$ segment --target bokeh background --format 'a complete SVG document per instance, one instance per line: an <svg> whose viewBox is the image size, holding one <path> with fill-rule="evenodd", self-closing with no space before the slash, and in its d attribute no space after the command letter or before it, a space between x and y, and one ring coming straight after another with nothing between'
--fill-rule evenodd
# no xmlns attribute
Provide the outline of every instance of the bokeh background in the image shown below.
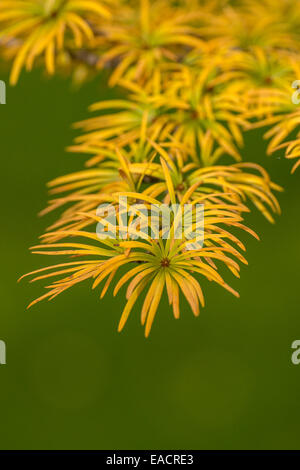
<svg viewBox="0 0 300 470"><path fill-rule="evenodd" d="M97 100L114 96L118 93L107 88L105 77L99 77L79 90L72 90L69 81L59 77L48 80L38 71L29 75L23 74L18 86L7 90L7 104L0 107L1 201L1 270L0 337L7 345L7 365L0 365L0 449L299 449L300 403L300 367L291 363L292 341L300 339L299 278L300 254L299 246L300 226L300 172L290 176L291 164L278 155L267 158L261 131L247 134L244 152L245 160L259 162L267 168L274 180L285 187L285 192L279 196L283 214L273 226L254 210L246 220L261 236L260 243L246 235L240 236L247 245L248 267L242 267L241 280L233 279L229 272L227 279L242 294L239 300L220 288L204 283L207 306L196 320L187 306L183 303L181 319L174 321L165 299L159 311L149 339L144 338L137 308L132 314L122 334L117 333L117 324L124 301L121 296L116 299L109 294L102 302L87 282L60 296L54 301L41 303L26 312L28 302L42 293L42 285L16 282L21 274L45 265L51 259L29 253L28 247L36 243L38 236L51 221L52 217L37 218L37 214L47 203L46 182L59 175L82 168L83 157L63 151L75 135L70 126L72 122L88 117L87 106ZM0 78L8 82L8 75L2 69Z"/></svg>

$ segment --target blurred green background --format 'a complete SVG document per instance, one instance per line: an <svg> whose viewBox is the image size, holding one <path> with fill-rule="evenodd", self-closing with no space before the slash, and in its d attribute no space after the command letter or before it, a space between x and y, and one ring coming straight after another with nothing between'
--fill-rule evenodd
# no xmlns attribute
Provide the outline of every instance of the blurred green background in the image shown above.
<svg viewBox="0 0 300 470"><path fill-rule="evenodd" d="M0 449L299 449L300 403L300 367L291 363L291 343L300 336L299 292L300 172L290 176L291 164L278 155L267 159L261 133L249 133L246 139L245 160L260 162L268 169L274 180L285 187L285 192L278 196L284 213L273 226L254 210L246 220L261 236L260 243L245 234L240 237L246 242L249 267L242 267L241 280L233 279L229 272L227 279L241 294L240 301L220 288L204 284L207 306L196 320L187 306L183 303L181 320L174 320L165 300L158 313L149 339L145 340L137 309L133 312L124 331L119 335L116 328L124 301L121 295L116 299L109 295L101 302L88 283L62 294L55 301L41 303L26 312L28 302L42 293L42 284L15 283L21 274L45 265L50 259L29 253L28 247L37 242L37 238L53 217L38 218L37 214L46 204L46 182L59 175L80 169L84 161L83 157L65 153L64 148L71 143L74 134L70 123L87 117L87 107L91 102L114 95L99 78L75 92L64 78L45 79L38 71L29 75L24 74L18 86L7 90L7 105L0 105L1 199L1 243L2 247L0 337L7 345L7 365L0 365ZM8 76L3 72L0 78L8 81Z"/></svg>

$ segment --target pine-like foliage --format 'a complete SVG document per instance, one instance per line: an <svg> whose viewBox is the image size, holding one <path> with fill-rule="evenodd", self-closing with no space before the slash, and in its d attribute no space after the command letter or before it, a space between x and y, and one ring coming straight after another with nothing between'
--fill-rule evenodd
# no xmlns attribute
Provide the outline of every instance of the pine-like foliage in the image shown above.
<svg viewBox="0 0 300 470"><path fill-rule="evenodd" d="M33 247L33 252L48 255L60 255L70 259L30 273L34 280L48 279L47 292L32 303L52 298L78 283L91 278L93 287L101 287L101 298L112 284L114 296L126 285L124 292L127 301L118 327L122 329L137 299L143 297L141 320L147 337L165 289L176 319L180 314L180 294L184 296L196 316L205 302L201 282L205 278L238 295L221 276L219 267L223 265L235 276L239 276L239 263L247 263L241 252L246 249L237 236L237 230L258 236L244 224L244 214L254 206L271 222L280 211L274 192L282 190L259 164L242 162L243 134L250 129L267 126L265 137L269 139L268 154L284 148L287 158L295 159L293 170L300 164L300 109L292 98L292 85L300 76L300 0L244 0L240 2L221 0L139 0L2 0L0 4L0 54L8 61L12 61L11 84L16 85L22 69L31 70L33 66L44 65L47 73L67 73L77 85L101 74L103 69L110 70L109 85L121 89L124 98L98 102L95 96L90 109L92 116L76 125L78 136L68 150L88 156L82 171L59 177L49 183L51 198L44 212L57 211L57 219L41 238L41 244ZM176 220L172 220L171 237L166 239L160 227L157 238L149 238L124 236L119 196L127 197L128 210L133 204L142 203L146 206L163 204L204 204L204 244L200 250L187 250L188 238L177 239L173 234ZM104 218L97 213L97 206L105 203L115 207L117 214L116 238L100 240L95 230L96 225L104 223Z"/></svg>

